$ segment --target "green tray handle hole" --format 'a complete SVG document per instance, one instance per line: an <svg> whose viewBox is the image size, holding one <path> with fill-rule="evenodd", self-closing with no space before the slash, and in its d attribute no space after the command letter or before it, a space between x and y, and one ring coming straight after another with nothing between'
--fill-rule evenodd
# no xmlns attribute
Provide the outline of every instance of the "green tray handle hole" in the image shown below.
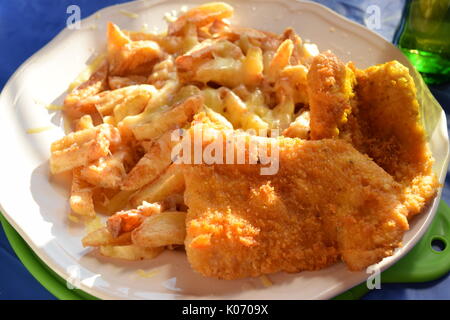
<svg viewBox="0 0 450 320"><path fill-rule="evenodd" d="M442 253L447 249L448 245L446 239L440 236L433 236L431 240L431 244L430 244L433 251L437 253Z"/></svg>

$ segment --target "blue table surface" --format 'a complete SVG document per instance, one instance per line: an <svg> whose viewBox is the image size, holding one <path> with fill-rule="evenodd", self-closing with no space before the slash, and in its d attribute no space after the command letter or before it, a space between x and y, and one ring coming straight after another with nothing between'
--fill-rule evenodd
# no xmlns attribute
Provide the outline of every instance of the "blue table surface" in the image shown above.
<svg viewBox="0 0 450 320"><path fill-rule="evenodd" d="M0 0L0 41L2 49L0 55L0 90L4 86L7 80L24 61L47 43L64 28L68 16L66 10L68 6L74 4L79 6L83 18L106 6L126 2L122 0L32 0ZM2 229L0 227L0 299L57 299L39 284L20 262L8 242ZM359 23L364 24L367 13L366 9L372 5L377 5L380 9L381 24L378 29L374 30L391 42L395 31L400 20L405 0L388 1L384 0L318 0L318 2ZM450 273L440 279L426 283L416 284L383 284L381 289L369 292L363 299L450 299ZM431 87L432 92L446 111L450 113L450 84ZM447 180L443 193L443 198L450 204L450 188Z"/></svg>

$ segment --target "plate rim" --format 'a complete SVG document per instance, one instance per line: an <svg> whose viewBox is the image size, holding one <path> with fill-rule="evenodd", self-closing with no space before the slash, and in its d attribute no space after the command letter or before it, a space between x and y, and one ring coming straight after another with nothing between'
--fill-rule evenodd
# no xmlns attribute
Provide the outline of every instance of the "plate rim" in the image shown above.
<svg viewBox="0 0 450 320"><path fill-rule="evenodd" d="M329 8L315 2L299 0L282 0L277 2L286 6L291 7L301 4L312 7L316 14L321 15L320 11L325 12L336 19L349 24L351 30L360 33L369 33L374 40L390 46L401 53L399 49L375 32L335 12ZM408 244L397 251L390 258L388 262L383 263L379 270L383 271L391 266L409 252L421 238L428 228L436 213L443 187L439 188L436 196L429 204L431 212L428 215L420 228L412 237ZM0 208L5 218L15 229L30 247L37 256L50 268L63 279L67 279L69 276L64 268L55 262L48 255L45 250L41 250L8 213L2 205L2 194L0 194ZM3 98L10 89L11 85L27 68L38 56L53 49L61 39L65 38L70 31L66 26L51 40L22 63L6 82L0 94L0 106L1 108ZM164 2L170 3L175 1L154 0L150 2L143 0L137 0L124 3L111 5L98 10L80 21L83 23L87 23L94 19L96 15L103 14L116 9L130 9L136 5L147 4L146 9ZM105 289L97 290L95 286L91 287L81 282L79 289L84 291L89 294L102 299L118 299L118 296L109 294ZM332 290L325 291L319 298L324 299L331 298L364 281L368 275L360 281L349 285L349 284L338 286ZM446 135L447 147L443 169L439 174L439 180L443 181L445 177L449 159L448 134L445 130ZM171 299L184 299L179 294L173 293ZM407 67L412 71L417 72L411 64L406 60ZM273 2L272 0L253 0L251 1L264 3ZM445 112L442 112L440 121L446 122ZM186 1L187 5L192 5L192 1ZM213 299L220 299L220 296L218 296Z"/></svg>

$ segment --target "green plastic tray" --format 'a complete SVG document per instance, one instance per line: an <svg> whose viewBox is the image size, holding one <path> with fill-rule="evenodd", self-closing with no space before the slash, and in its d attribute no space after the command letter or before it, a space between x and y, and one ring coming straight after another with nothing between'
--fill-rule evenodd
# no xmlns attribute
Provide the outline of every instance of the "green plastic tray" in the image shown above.
<svg viewBox="0 0 450 320"><path fill-rule="evenodd" d="M434 219L430 227L423 237L413 249L403 258L393 266L381 274L381 283L405 283L424 282L434 280L441 277L450 271L450 209L445 202L441 201ZM34 253L26 243L0 213L0 220L8 240L20 260L33 276L50 292L59 299L64 300L83 300L87 299L91 300L98 299L78 289L69 289L66 285L66 281L60 277L43 263ZM334 298L340 300L359 299L369 291L365 283L363 283ZM440 251L433 249L432 244L433 240L440 242L442 250Z"/></svg>

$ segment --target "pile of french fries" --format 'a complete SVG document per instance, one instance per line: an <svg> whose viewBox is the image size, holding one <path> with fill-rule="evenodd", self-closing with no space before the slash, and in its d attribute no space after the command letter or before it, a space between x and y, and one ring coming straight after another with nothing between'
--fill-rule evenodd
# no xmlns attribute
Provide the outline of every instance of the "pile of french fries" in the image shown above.
<svg viewBox="0 0 450 320"><path fill-rule="evenodd" d="M106 225L88 233L82 240L84 246L97 247L104 256L133 260L154 258L165 249L183 245L186 233L185 222L187 208L183 201L184 181L182 168L171 160L171 152L177 143L171 140L171 131L182 128L188 129L197 114L203 113L213 121L232 129L279 130L286 136L307 138L309 134L309 114L307 110L306 77L311 60L319 52L314 44L306 43L290 28L280 35L232 25L228 20L233 14L233 8L225 3L209 3L189 10L169 23L167 32L160 34L122 30L112 22L107 25L107 52L96 60L98 65L88 79L71 90L64 101L64 112L71 118L73 132L52 144L50 166L52 175L71 171L73 176L70 199L71 216L87 222L100 214L107 215Z"/></svg>

